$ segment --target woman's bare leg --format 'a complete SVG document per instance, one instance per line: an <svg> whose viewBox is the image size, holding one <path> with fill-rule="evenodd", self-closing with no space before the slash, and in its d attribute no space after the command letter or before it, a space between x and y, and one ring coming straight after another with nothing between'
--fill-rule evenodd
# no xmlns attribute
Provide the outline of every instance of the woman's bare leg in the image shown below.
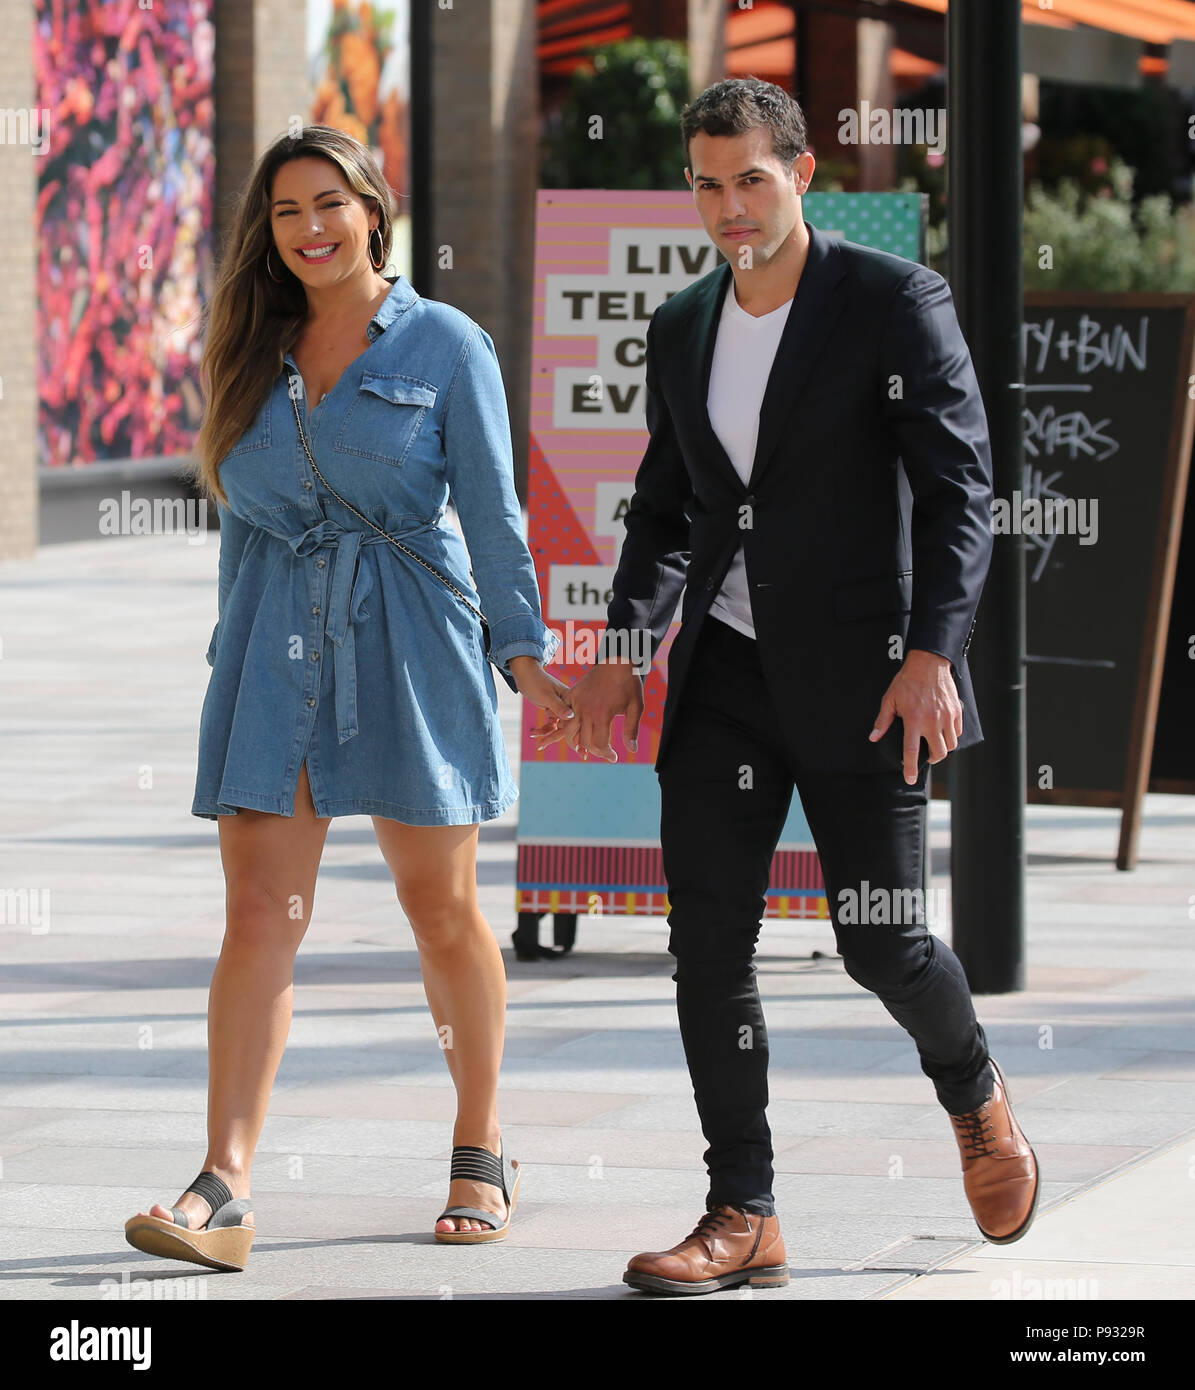
<svg viewBox="0 0 1195 1390"><path fill-rule="evenodd" d="M399 901L413 929L418 946L424 989L457 1094L457 1114L452 1144L481 1146L498 1155L502 1147L497 1110L497 1086L504 1041L506 978L500 948L478 905L476 891L477 825L421 827L373 817L377 840L395 881ZM505 1219L506 1204L499 1187L461 1180L451 1183L447 1205L471 1206L494 1211L497 1225ZM441 1231L488 1229L480 1220L447 1217L435 1226Z"/></svg>
<svg viewBox="0 0 1195 1390"><path fill-rule="evenodd" d="M293 968L296 952L310 922L316 878L330 819L316 817L305 766L300 771L293 818L245 809L218 819L221 855L226 881L226 933L210 987L208 1021L209 1054L208 1149L202 1167L221 1176L235 1197L249 1195L251 1166L291 1023ZM206 1200L188 1191L174 1203L186 1212L192 1229L199 1229L212 1213ZM155 1202L147 1214L169 1220L170 1209Z"/></svg>

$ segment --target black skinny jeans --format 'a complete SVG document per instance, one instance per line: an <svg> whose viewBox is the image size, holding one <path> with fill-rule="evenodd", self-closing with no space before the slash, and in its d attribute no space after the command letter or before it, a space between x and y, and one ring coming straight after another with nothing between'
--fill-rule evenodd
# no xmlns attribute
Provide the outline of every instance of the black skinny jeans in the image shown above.
<svg viewBox="0 0 1195 1390"><path fill-rule="evenodd" d="M857 775L816 772L794 765L779 733L779 718L762 673L754 640L708 615L698 637L665 763L658 773L662 802L661 836L681 1034L707 1148L705 1159L711 1179L707 1208L728 1204L759 1214L774 1214L771 1134L766 1120L768 1039L753 964L772 860L796 786L819 856L838 950L848 976L876 995L915 1041L922 1067L948 1114L964 1114L981 1106L991 1095L994 1078L962 965L949 947L927 930L923 912L911 911L905 890L921 889L926 813L926 765L914 785L905 784L902 771ZM896 924L869 923L845 922L841 889L861 895L879 888L890 894ZM750 768L751 787L745 787L743 768Z"/></svg>

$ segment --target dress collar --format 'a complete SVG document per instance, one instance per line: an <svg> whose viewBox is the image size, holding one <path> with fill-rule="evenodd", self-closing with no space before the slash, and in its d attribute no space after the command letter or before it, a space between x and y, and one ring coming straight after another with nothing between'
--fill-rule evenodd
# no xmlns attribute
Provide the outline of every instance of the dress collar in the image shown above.
<svg viewBox="0 0 1195 1390"><path fill-rule="evenodd" d="M392 289L367 327L367 334L371 342L408 308L419 297L404 276L398 275L384 277L392 283Z"/></svg>

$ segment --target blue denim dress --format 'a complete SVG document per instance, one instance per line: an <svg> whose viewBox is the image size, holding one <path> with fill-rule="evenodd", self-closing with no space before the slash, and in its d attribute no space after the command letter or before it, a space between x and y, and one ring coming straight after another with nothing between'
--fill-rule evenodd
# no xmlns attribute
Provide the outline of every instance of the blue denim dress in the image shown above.
<svg viewBox="0 0 1195 1390"><path fill-rule="evenodd" d="M319 404L310 409L297 366L289 353L261 412L220 465L228 506L220 505L218 618L207 653L211 673L201 715L193 815L214 819L243 807L290 816L304 760L317 816L370 814L416 825L470 824L500 816L518 797L501 732L491 662L514 691L509 658L526 653L547 664L560 641L543 623L534 565L523 534L504 389L493 341L469 316L446 304L421 298L401 275L366 331L371 342ZM343 507L315 476L300 441L290 391L294 390L312 455L333 490L449 578L487 618L492 641L487 663L481 622L441 581ZM445 519L450 495L468 545Z"/></svg>

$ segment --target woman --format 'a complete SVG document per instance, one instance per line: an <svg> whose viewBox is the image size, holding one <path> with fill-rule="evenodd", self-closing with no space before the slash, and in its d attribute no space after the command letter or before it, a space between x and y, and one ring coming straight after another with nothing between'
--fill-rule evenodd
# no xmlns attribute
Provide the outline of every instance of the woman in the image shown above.
<svg viewBox="0 0 1195 1390"><path fill-rule="evenodd" d="M380 276L392 243L391 193L368 150L343 132L318 125L277 141L261 158L244 193L212 303L202 369L208 406L197 443L199 485L216 501L221 521L218 616L207 658L213 669L201 717L194 815L218 820L228 921L209 1002L208 1148L200 1175L171 1208L155 1203L125 1225L135 1248L220 1268L243 1268L254 1236L249 1174L290 1023L294 956L309 922L319 861L331 816L369 813L418 947L426 995L458 1096L448 1207L435 1226L436 1240L470 1244L504 1237L514 1208L518 1166L504 1158L495 1100L506 1004L501 952L476 903L477 825L506 811L517 796L503 744L484 627L470 604L488 617L489 657L509 686L541 708L567 720L566 686L541 669L560 643L542 621L533 562L523 539L501 375L490 336L458 309L419 297L402 276ZM451 494L470 550L443 518Z"/></svg>

